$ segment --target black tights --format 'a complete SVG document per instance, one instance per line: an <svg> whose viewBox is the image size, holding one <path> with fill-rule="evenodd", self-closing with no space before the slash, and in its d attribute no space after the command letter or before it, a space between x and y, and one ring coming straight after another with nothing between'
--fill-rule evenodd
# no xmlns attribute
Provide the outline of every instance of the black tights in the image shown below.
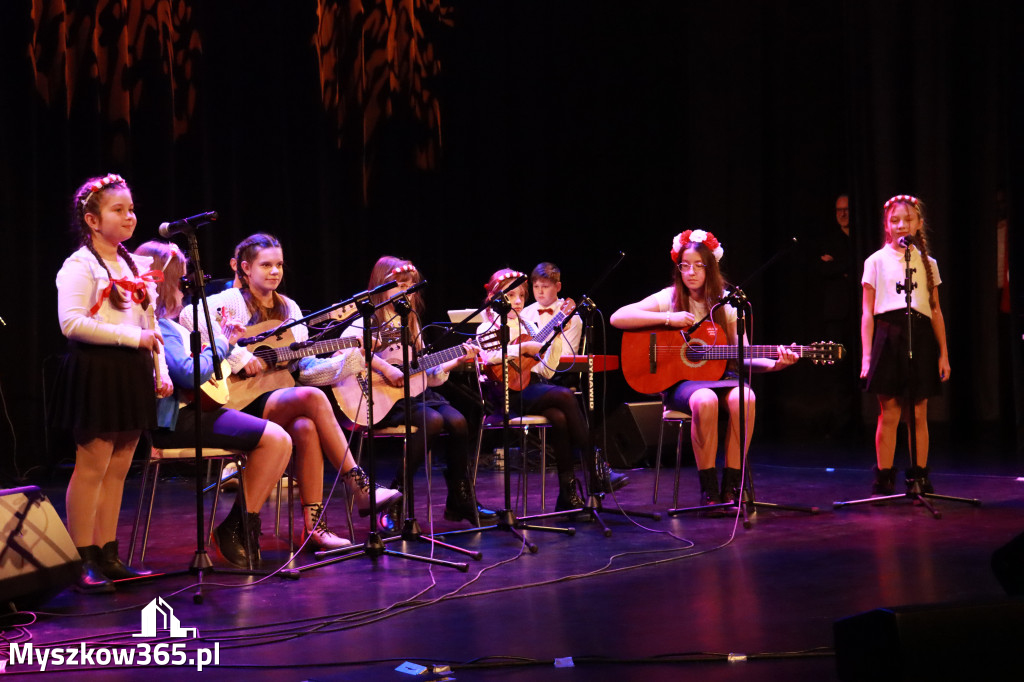
<svg viewBox="0 0 1024 682"><path fill-rule="evenodd" d="M411 421L420 431L412 435L407 454L407 471L410 477L423 463L425 456L423 432L425 427L427 446L432 448L441 433L448 433L447 463L449 476L454 480L467 478L470 446L467 419L456 409L448 403L425 406L414 398L411 413ZM387 421L390 426L404 426L404 413L399 406L393 417Z"/></svg>

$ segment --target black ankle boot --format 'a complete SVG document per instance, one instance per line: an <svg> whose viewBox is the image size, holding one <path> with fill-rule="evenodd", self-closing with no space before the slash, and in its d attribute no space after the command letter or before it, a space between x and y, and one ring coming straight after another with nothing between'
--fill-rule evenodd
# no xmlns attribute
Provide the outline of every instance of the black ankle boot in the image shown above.
<svg viewBox="0 0 1024 682"><path fill-rule="evenodd" d="M115 588L113 582L105 576L100 569L99 564L102 558L102 554L100 548L94 544L89 546L76 548L82 559L81 575L74 586L77 591L89 594L109 593L114 592Z"/></svg>
<svg viewBox="0 0 1024 682"><path fill-rule="evenodd" d="M877 465L873 468L874 474L874 481L872 485L872 496L886 496L893 495L895 490L895 476L896 470L892 467L884 469L879 469Z"/></svg>
<svg viewBox="0 0 1024 682"><path fill-rule="evenodd" d="M700 490L700 506L706 506L716 504L720 504L722 500L719 490L718 476L715 468L713 467L698 471Z"/></svg>
<svg viewBox="0 0 1024 682"><path fill-rule="evenodd" d="M446 471L445 476L448 488L448 493L444 513L445 520L452 521L466 520L477 526L496 520L497 515L495 511L481 507L477 501L469 478Z"/></svg>
<svg viewBox="0 0 1024 682"><path fill-rule="evenodd" d="M721 501L724 503L736 503L742 499L742 493L740 489L742 478L742 471L739 469L727 467L723 470L722 482L720 494Z"/></svg>
<svg viewBox="0 0 1024 682"><path fill-rule="evenodd" d="M246 547L246 536L243 530L242 512L240 504L237 500L225 520L214 529L214 542L223 558L229 563L240 568L249 568L248 555ZM259 525L258 515L253 514L249 517L256 516ZM254 560L258 553L258 549L254 553Z"/></svg>
<svg viewBox="0 0 1024 682"><path fill-rule="evenodd" d="M934 488L929 478L929 468L916 466L907 469L905 473L906 475L906 484L908 493L912 491L914 483L916 482L921 493L928 494L934 493Z"/></svg>
<svg viewBox="0 0 1024 682"><path fill-rule="evenodd" d="M101 549L101 553L99 567L104 576L112 580L121 580L125 579L147 577L152 575L153 571L144 568L138 569L134 569L124 564L119 558L118 545L118 541L114 540L105 544Z"/></svg>
<svg viewBox="0 0 1024 682"><path fill-rule="evenodd" d="M586 504L579 494L579 482L575 478L572 472L558 472L560 491L556 502L555 511L564 511L584 508Z"/></svg>

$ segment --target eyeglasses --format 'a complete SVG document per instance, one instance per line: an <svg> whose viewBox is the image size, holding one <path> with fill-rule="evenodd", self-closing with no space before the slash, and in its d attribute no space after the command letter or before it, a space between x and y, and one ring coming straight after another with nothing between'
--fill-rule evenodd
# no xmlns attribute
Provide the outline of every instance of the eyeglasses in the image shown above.
<svg viewBox="0 0 1024 682"><path fill-rule="evenodd" d="M692 270L695 272L702 272L706 269L706 265L701 261L691 263L683 262L677 266L681 273L686 272Z"/></svg>

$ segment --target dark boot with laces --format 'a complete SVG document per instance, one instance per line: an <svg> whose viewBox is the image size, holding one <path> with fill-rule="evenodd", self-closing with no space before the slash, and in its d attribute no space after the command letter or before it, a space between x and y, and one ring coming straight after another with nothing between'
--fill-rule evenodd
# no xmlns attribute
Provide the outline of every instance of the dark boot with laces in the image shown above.
<svg viewBox="0 0 1024 682"><path fill-rule="evenodd" d="M250 554L247 544L253 540L252 534L254 525L258 537L260 522L258 514L248 514L246 521L250 522L249 536L247 536L243 524L243 513L240 502L236 500L227 517L214 529L214 543L224 560L236 567L246 569L250 567ZM252 549L252 566L256 566L260 560L258 541Z"/></svg>
<svg viewBox="0 0 1024 682"><path fill-rule="evenodd" d="M582 509L586 504L579 493L580 485L576 479L572 472L559 472L559 494L556 502L555 511L564 511L576 509Z"/></svg>
<svg viewBox="0 0 1024 682"><path fill-rule="evenodd" d="M612 470L609 464L605 461L600 461L596 463L595 472L591 477L590 484L590 491L593 493L611 493L617 491L629 484L629 478L624 474L618 473Z"/></svg>
<svg viewBox="0 0 1024 682"><path fill-rule="evenodd" d="M466 475L460 475L446 470L445 474L448 490L444 513L444 518L449 521L458 521L465 520L477 526L496 521L497 515L495 511L481 507L478 503L473 490L471 482Z"/></svg>
<svg viewBox="0 0 1024 682"><path fill-rule="evenodd" d="M700 499L699 506L707 506L721 504L722 498L719 490L719 486L717 470L713 467L698 471L700 490ZM717 517L723 514L718 508L700 512L700 516L711 517Z"/></svg>

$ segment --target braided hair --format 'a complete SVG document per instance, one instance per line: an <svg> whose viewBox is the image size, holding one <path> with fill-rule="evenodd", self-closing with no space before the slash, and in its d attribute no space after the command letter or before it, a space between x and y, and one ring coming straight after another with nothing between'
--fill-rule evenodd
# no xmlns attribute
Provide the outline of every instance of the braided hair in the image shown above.
<svg viewBox="0 0 1024 682"><path fill-rule="evenodd" d="M254 259L262 249L273 248L281 248L280 242L272 235L265 233L257 233L248 237L238 244L235 250L237 273L241 286L241 292L250 315L256 317L256 322L261 322L269 319L284 320L288 317L288 307L283 297L275 291L272 292L273 305L268 309L259 304L251 292L249 278L242 266L243 262L253 263Z"/></svg>
<svg viewBox="0 0 1024 682"><path fill-rule="evenodd" d="M71 219L71 230L78 240L79 246L84 246L94 255L98 263L102 266L110 280L114 278L107 265L96 249L93 240L93 234L85 219L86 214L100 215L101 205L101 197L111 188L130 189L122 177L115 174L109 174L105 176L90 178L74 194L70 213ZM117 286L112 286L108 299L115 308L126 309L130 308L132 300L124 296ZM117 253L128 265L134 277L138 278L139 274L136 264L123 244L117 243ZM149 301L148 295L141 303L143 310L148 309Z"/></svg>

